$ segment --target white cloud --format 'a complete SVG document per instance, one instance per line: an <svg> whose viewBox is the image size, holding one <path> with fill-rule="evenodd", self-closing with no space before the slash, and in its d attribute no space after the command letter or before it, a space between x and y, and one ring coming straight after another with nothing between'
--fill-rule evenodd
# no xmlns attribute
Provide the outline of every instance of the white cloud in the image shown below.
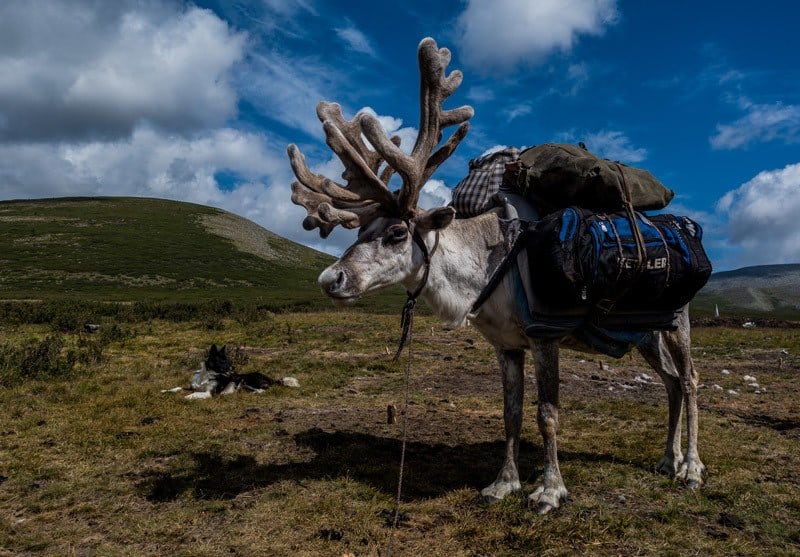
<svg viewBox="0 0 800 557"><path fill-rule="evenodd" d="M487 86L477 85L472 85L467 91L466 96L471 102L480 103L495 100L496 95L493 89Z"/></svg>
<svg viewBox="0 0 800 557"><path fill-rule="evenodd" d="M316 116L315 107L320 100L333 98L337 87L336 81L339 77L327 67L312 59L301 59L289 57L275 52L253 52L249 58L247 71L242 74L239 86L241 94L256 107L259 112L289 127L299 129L312 136L320 138L323 136L321 125Z"/></svg>
<svg viewBox="0 0 800 557"><path fill-rule="evenodd" d="M648 154L645 148L634 146L631 141L623 132L614 130L601 130L597 132L580 134L572 129L571 131L559 134L556 140L564 142L575 143L579 141L584 141L588 150L604 158L629 164L634 164L645 160Z"/></svg>
<svg viewBox="0 0 800 557"><path fill-rule="evenodd" d="M617 18L616 0L497 0L490 2L482 0L467 0L467 6L458 18L456 26L460 57L466 65L486 73L507 73L519 66L530 66L538 64L555 50L569 51L581 35L601 35L607 26L614 24Z"/></svg>
<svg viewBox="0 0 800 557"><path fill-rule="evenodd" d="M365 54L374 58L377 54L371 43L365 34L351 24L348 24L346 27L336 28L334 30L339 38L345 43L347 47L355 52Z"/></svg>
<svg viewBox="0 0 800 557"><path fill-rule="evenodd" d="M576 95L580 90L589 80L589 72L587 64L583 63L578 63L576 64L571 64L567 70L567 77L571 85L570 92L572 96Z"/></svg>
<svg viewBox="0 0 800 557"><path fill-rule="evenodd" d="M391 137L395 135L401 138L401 142L400 147L405 153L410 154L417 139L418 131L416 128L407 126L403 128L403 120L392 116L378 115L374 109L370 107L364 107L359 112L369 113L378 119L387 135Z"/></svg>
<svg viewBox="0 0 800 557"><path fill-rule="evenodd" d="M143 122L181 133L221 124L236 112L237 95L230 83L230 69L243 55L245 35L234 32L210 11L189 6L185 11L155 2L145 4L122 2L99 6L95 3L38 1L35 8L19 1L0 4L0 88L0 141L49 141L123 137Z"/></svg>
<svg viewBox="0 0 800 557"><path fill-rule="evenodd" d="M418 204L420 208L427 209L446 206L452 200L452 190L445 185L443 181L436 179L432 179L427 182L421 191Z"/></svg>
<svg viewBox="0 0 800 557"><path fill-rule="evenodd" d="M507 122L509 122L515 119L529 114L533 112L533 107L531 103L521 103L509 108L504 110L503 113L506 118Z"/></svg>
<svg viewBox="0 0 800 557"><path fill-rule="evenodd" d="M795 143L800 142L800 105L785 105L781 103L769 104L755 104L744 98L740 98L737 103L745 111L745 115L730 124L720 124L716 126L717 133L709 139L713 149L732 149L743 148L753 143L781 140L787 143Z"/></svg>
<svg viewBox="0 0 800 557"><path fill-rule="evenodd" d="M737 189L727 192L716 204L717 213L722 220L726 221L725 228L729 245L734 253L730 254L725 266L747 266L752 265L800 262L800 220L797 216L800 212L800 163L796 163L777 170L763 171Z"/></svg>

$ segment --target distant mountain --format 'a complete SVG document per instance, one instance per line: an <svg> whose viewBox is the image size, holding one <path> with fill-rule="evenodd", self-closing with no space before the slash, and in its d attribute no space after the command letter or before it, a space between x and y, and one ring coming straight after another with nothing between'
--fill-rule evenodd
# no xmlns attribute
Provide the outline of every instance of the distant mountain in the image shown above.
<svg viewBox="0 0 800 557"><path fill-rule="evenodd" d="M768 316L785 319L800 319L800 264L785 264L748 267L736 270L714 273L708 283L698 295L692 305L694 314L710 315L717 304L721 315L756 316Z"/></svg>
<svg viewBox="0 0 800 557"><path fill-rule="evenodd" d="M181 301L194 301L206 299L271 299L289 305L311 301L326 302L315 283L317 275L333 258L280 237L248 220L218 209L187 203L145 198L63 198L42 200L0 202L0 236L3 240L0 256L0 299L59 299L125 300L158 299Z"/></svg>

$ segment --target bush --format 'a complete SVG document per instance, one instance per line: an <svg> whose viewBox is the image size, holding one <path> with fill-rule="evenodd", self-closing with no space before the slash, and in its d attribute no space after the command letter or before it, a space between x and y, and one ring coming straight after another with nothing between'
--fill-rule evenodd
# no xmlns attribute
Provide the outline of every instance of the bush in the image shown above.
<svg viewBox="0 0 800 557"><path fill-rule="evenodd" d="M76 352L69 350L64 351L64 338L59 335L53 335L41 340L30 340L20 347L5 345L0 345L0 382L7 383L12 379L42 379L60 377L67 375L72 371L77 360Z"/></svg>

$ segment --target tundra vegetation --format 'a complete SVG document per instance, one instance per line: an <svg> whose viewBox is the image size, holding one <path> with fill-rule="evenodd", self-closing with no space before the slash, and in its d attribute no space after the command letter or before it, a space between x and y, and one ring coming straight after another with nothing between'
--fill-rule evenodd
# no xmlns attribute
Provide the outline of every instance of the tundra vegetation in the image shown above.
<svg viewBox="0 0 800 557"><path fill-rule="evenodd" d="M132 303L112 313L104 304L66 306L67 312L102 326L92 335L68 323L58 304L5 304L0 335L0 545L3 554L52 555L310 555L376 555L386 547L388 510L393 507L400 448L400 423L386 424L387 405L402 407L404 363L390 360L399 335L398 316L349 310L274 313L240 302L237 310L217 314L165 309L160 316ZM700 439L710 479L702 489L691 491L651 470L661 453L667 410L661 381L646 379L650 368L638 355L600 362L567 350L562 352L561 470L571 489L570 504L541 517L513 497L487 507L476 502L478 490L494 477L503 455L502 391L493 350L472 328L449 329L427 315L416 321L403 514L394 545L400 555L443 555L796 554L800 549L800 417L796 404L800 391L800 329L703 327L693 329L693 356L702 378ZM258 371L276 379L289 374L300 379L300 389L275 387L260 395L244 393L197 402L159 390L186 384L212 342L233 347L239 371ZM522 437L521 475L526 493L542 470L542 450L529 395Z"/></svg>

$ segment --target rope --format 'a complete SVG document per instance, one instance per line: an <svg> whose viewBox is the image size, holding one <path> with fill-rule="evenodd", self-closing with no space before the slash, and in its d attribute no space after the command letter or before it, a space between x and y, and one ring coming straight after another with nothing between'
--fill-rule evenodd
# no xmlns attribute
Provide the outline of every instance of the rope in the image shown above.
<svg viewBox="0 0 800 557"><path fill-rule="evenodd" d="M386 553L387 557L391 557L395 533L399 522L402 491L407 440L407 433L408 411L410 391L410 382L412 359L413 319L414 313L414 304L412 303L405 306L403 314L403 331L404 337L407 336L406 344L408 348L408 355L405 378L405 393L403 409L402 426L402 439L396 499L394 514ZM399 350L395 360L400 353Z"/></svg>

